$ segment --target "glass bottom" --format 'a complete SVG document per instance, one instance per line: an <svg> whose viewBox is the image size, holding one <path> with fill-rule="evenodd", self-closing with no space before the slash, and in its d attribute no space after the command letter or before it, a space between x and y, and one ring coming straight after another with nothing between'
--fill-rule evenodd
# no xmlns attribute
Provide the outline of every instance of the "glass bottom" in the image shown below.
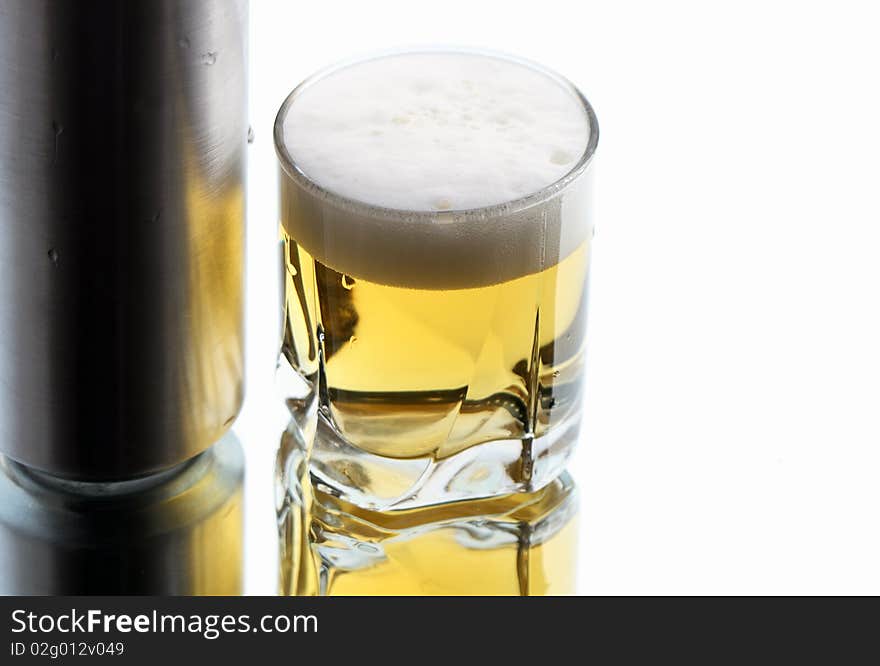
<svg viewBox="0 0 880 666"><path fill-rule="evenodd" d="M380 511L395 511L464 500L494 497L520 492L534 492L546 486L563 472L577 440L579 424L575 422L544 436L531 439L509 439L486 442L441 459L431 456L404 459L384 457L367 452L348 442L338 433L322 414L317 417L316 436L312 445L310 468L311 474L335 495L362 508Z"/></svg>
<svg viewBox="0 0 880 666"><path fill-rule="evenodd" d="M301 480L307 471L334 496L365 509L377 511L396 511L433 506L460 501L504 496L509 494L537 492L559 477L564 471L578 441L581 415L577 411L539 436L486 441L445 456L438 456L436 451L423 456L391 457L368 451L347 440L334 425L328 409L320 404L318 393L298 375L282 356L276 377L282 395L302 397L286 399L286 403L292 417L286 436L299 444L288 444L287 449L298 449L301 469L295 476Z"/></svg>

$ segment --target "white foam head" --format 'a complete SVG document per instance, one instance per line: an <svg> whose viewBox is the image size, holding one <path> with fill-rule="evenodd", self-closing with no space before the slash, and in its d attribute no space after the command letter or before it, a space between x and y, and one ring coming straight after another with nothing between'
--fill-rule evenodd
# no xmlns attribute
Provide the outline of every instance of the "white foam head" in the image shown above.
<svg viewBox="0 0 880 666"><path fill-rule="evenodd" d="M298 174L326 193L381 209L438 214L437 223L445 211L471 211L518 201L559 182L582 162L594 129L582 98L570 85L539 68L500 56L446 51L395 54L344 66L319 77L296 91L281 111L275 135ZM499 241L488 222L485 229L443 229L434 252L456 245L448 240L454 236L489 245ZM383 234L398 271L413 243L400 223L385 225ZM336 223L334 246L344 242L343 238L363 236L356 227L370 215L322 215L322 224ZM520 237L519 243L536 243L535 233ZM515 239L517 234L506 234L503 244ZM386 281L401 282L400 277L386 276ZM350 272L347 266L333 266L342 272ZM301 235L284 222L299 241ZM424 239L429 228L416 232Z"/></svg>
<svg viewBox="0 0 880 666"><path fill-rule="evenodd" d="M403 54L378 58L341 68L304 89L289 110L283 124L285 146L302 171L322 187L354 200L389 208L419 211L478 208L511 201L538 191L563 177L577 162L586 148L590 127L583 105L566 86L542 72L511 60L481 55L445 52Z"/></svg>

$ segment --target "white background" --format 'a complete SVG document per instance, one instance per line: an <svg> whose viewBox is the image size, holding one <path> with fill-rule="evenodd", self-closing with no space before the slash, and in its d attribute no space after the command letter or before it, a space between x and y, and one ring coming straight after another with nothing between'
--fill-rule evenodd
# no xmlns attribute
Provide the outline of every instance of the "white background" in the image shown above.
<svg viewBox="0 0 880 666"><path fill-rule="evenodd" d="M283 423L272 379L278 335L276 168L271 132L275 112L288 91L313 71L340 59L394 46L448 44L505 50L540 62L571 78L594 103L601 131L597 160L597 231L592 268L588 383L583 440L572 470L582 494L579 590L583 594L880 593L880 417L880 108L878 18L868 2L560 2L556 1L326 2L251 0L251 116L256 138L250 150L248 281L248 397L236 429L247 451L246 592L272 595L276 589L277 563L272 486L274 455Z"/></svg>

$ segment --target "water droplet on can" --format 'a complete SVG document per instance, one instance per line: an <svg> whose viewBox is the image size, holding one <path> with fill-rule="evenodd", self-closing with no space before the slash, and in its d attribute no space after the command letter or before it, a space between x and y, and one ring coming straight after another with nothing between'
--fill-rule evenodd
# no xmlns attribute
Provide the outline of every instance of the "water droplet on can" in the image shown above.
<svg viewBox="0 0 880 666"><path fill-rule="evenodd" d="M53 120L52 124L52 128L54 136L54 143L52 161L53 164L57 163L59 158L60 142L60 138L64 131L64 128L62 124Z"/></svg>
<svg viewBox="0 0 880 666"><path fill-rule="evenodd" d="M58 265L60 258L58 251L54 248L50 248L48 252L48 257L54 266Z"/></svg>
<svg viewBox="0 0 880 666"><path fill-rule="evenodd" d="M347 290L352 290L356 283L355 279L347 275L343 275L341 280L342 286Z"/></svg>
<svg viewBox="0 0 880 666"><path fill-rule="evenodd" d="M217 59L217 52L211 51L202 54L201 59L203 65L210 66L216 63Z"/></svg>
<svg viewBox="0 0 880 666"><path fill-rule="evenodd" d="M255 139L255 134L253 129L252 126L248 126L247 136L247 140L248 144L253 144Z"/></svg>

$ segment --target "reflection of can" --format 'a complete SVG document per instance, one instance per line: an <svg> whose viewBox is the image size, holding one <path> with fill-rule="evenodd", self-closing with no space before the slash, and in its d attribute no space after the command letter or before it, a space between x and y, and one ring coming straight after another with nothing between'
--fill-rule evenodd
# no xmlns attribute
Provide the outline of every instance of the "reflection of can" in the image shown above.
<svg viewBox="0 0 880 666"><path fill-rule="evenodd" d="M239 411L242 397L242 294L244 222L243 188L247 131L246 102L247 0L2 0L0 8L0 364L0 452L26 465L67 478L98 481L130 479L172 467L204 450L221 438Z"/></svg>
<svg viewBox="0 0 880 666"><path fill-rule="evenodd" d="M208 451L166 472L137 480L112 483L83 483L59 480L33 471L5 458L0 463L0 593L17 595L110 594L191 595L233 595L241 593L242 570L242 501L243 453L237 438L230 433Z"/></svg>

